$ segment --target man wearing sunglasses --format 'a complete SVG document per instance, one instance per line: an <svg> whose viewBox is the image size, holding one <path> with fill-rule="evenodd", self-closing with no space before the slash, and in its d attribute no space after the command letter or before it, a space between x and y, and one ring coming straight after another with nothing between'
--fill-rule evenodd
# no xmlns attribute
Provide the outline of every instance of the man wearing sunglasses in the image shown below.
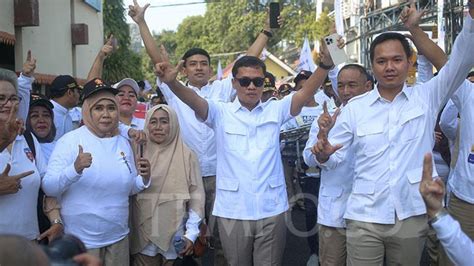
<svg viewBox="0 0 474 266"><path fill-rule="evenodd" d="M172 107L177 113L184 142L197 154L199 161L206 195L205 216L210 228L214 228L214 219L211 215L215 195L216 177L216 166L217 162L215 134L213 130L205 125L193 115L189 115L190 109L188 105L179 99L169 87L164 83L158 82L160 88L168 105ZM183 64L182 73L186 76L187 81L186 85L194 91L202 99L228 102L235 98L235 93L231 77L221 80L209 82L213 73L208 52L200 48L191 48L182 56ZM137 24L146 49L154 64L160 63L168 60L165 49L158 51L155 41L150 32L144 18L145 12L149 5L140 6L135 0L133 5L129 6L129 15ZM267 42L272 36L272 31L267 23L252 45L247 49L247 55L258 56L260 55ZM214 259L216 265L226 265L227 263L223 257L217 232L214 232L211 243L214 247ZM281 17L278 22L281 24ZM259 83L263 81L254 81ZM249 82L244 80L244 83Z"/></svg>
<svg viewBox="0 0 474 266"><path fill-rule="evenodd" d="M320 66L299 91L280 100L262 103L260 99L263 92L266 67L261 60L253 56L244 56L236 61L232 70L233 77L232 84L238 96L233 102L225 103L202 98L196 92L177 81L176 77L183 63L174 69L168 62L156 64L156 73L162 82L167 84L177 97L189 106L201 120L214 130L216 136L217 156L217 173L216 196L213 213L217 218L220 236L225 256L230 265L281 265L286 238L285 214L288 209L288 203L280 151L279 133L281 125L299 113L304 105L314 94L334 64L329 56L326 49L322 49Z"/></svg>

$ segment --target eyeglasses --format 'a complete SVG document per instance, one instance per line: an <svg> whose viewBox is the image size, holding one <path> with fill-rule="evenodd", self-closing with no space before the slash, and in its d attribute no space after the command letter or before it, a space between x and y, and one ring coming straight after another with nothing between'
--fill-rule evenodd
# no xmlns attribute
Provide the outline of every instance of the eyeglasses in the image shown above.
<svg viewBox="0 0 474 266"><path fill-rule="evenodd" d="M11 95L13 96L8 97L4 95L0 95L0 105L4 105L8 102L10 101L12 104L16 104L20 102L21 102L22 98L16 95Z"/></svg>
<svg viewBox="0 0 474 266"><path fill-rule="evenodd" d="M263 86L264 82L264 78L260 77L255 78L251 79L247 77L242 77L244 78L235 78L239 83L241 87L248 87L252 82L256 87L260 87Z"/></svg>

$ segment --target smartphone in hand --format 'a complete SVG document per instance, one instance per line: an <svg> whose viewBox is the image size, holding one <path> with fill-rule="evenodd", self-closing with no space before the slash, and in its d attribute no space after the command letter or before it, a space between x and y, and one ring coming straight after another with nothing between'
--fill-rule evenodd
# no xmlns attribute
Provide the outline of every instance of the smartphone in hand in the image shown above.
<svg viewBox="0 0 474 266"><path fill-rule="evenodd" d="M339 48L337 45L337 40L339 35L336 33L331 35L324 37L324 41L327 47L331 57L335 65L338 65L347 61L348 59L347 55L344 50Z"/></svg>
<svg viewBox="0 0 474 266"><path fill-rule="evenodd" d="M280 15L280 8L279 3L275 2L271 2L269 5L270 9L270 28L280 28L280 26L278 23L278 18Z"/></svg>
<svg viewBox="0 0 474 266"><path fill-rule="evenodd" d="M144 143L142 143L138 145L138 152L139 158L143 158L144 156Z"/></svg>

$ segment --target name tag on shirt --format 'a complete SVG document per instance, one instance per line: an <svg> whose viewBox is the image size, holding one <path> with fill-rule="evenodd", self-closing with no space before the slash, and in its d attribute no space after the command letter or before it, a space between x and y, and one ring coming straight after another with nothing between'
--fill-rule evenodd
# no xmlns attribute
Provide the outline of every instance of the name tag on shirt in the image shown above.
<svg viewBox="0 0 474 266"><path fill-rule="evenodd" d="M470 154L469 154L468 158L468 162L472 164L474 164L474 145L472 145Z"/></svg>

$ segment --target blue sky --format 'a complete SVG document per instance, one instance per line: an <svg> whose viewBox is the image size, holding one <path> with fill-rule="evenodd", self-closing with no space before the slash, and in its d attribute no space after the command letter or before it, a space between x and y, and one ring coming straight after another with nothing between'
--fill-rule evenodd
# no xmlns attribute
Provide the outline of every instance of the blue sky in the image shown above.
<svg viewBox="0 0 474 266"><path fill-rule="evenodd" d="M169 30L176 30L181 21L188 16L203 15L206 10L206 6L204 3L200 4L193 4L163 7L164 5L183 4L199 2L201 1L199 0L138 0L139 5L144 6L147 2L152 5L147 9L145 17L151 31L159 32L164 29ZM124 4L128 13L128 6L133 4L133 0L124 0ZM134 23L127 14L127 22ZM162 6L160 7L153 7L155 6Z"/></svg>

